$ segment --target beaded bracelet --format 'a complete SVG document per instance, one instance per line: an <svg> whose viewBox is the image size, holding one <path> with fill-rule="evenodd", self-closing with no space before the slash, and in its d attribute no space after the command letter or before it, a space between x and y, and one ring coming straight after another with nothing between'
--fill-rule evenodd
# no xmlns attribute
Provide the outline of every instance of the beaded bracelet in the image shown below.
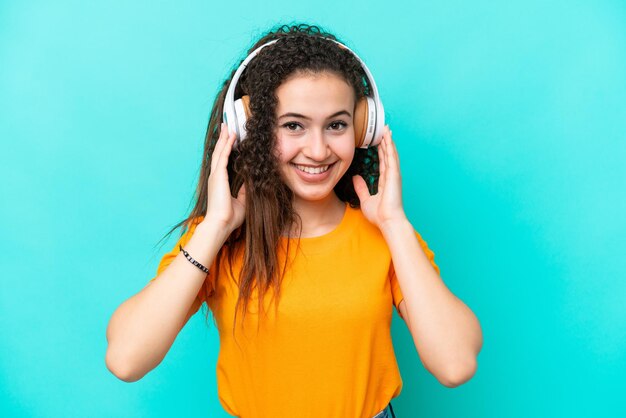
<svg viewBox="0 0 626 418"><path fill-rule="evenodd" d="M204 266L191 257L187 251L182 248L182 245L179 244L180 251L182 251L186 258L193 264L206 273L209 273L209 270Z"/></svg>

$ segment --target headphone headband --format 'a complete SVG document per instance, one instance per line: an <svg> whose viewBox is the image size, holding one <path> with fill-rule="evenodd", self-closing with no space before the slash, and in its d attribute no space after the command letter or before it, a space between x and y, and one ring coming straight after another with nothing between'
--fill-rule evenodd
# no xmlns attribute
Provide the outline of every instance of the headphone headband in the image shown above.
<svg viewBox="0 0 626 418"><path fill-rule="evenodd" d="M323 37L323 38L334 42L344 49L348 50L358 60L368 79L368 83L371 88L372 97L367 96L369 104L372 108L368 110L366 132L361 148L367 148L371 145L377 145L381 141L384 124L384 110L374 78L366 65L357 54L345 45L333 39ZM260 46L250 53L241 63L234 74L230 83L224 100L223 117L223 121L227 123L230 132L237 134L237 140L241 141L245 139L246 135L244 123L239 123L237 115L234 93L240 77L250 61L259 54L262 49L279 41L280 38L268 42Z"/></svg>

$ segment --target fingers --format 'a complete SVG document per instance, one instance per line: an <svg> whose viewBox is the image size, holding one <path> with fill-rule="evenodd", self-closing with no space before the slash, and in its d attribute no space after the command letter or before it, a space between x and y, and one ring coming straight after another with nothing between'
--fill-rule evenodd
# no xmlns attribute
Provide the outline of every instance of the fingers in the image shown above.
<svg viewBox="0 0 626 418"><path fill-rule="evenodd" d="M223 147L223 138L225 135L224 123L220 123L220 130L219 134L218 139L212 153L211 158L211 173L215 171L215 168Z"/></svg>
<svg viewBox="0 0 626 418"><path fill-rule="evenodd" d="M381 142L378 147L379 171L378 189L383 190L385 186L386 180L386 170L387 166L386 159L387 158L386 154L386 147L385 132L383 132L383 138Z"/></svg>
<svg viewBox="0 0 626 418"><path fill-rule="evenodd" d="M385 182L390 176L394 176L399 174L399 159L397 150L391 136L391 131L387 125L383 133L383 138L381 142L382 153L382 157L385 163L381 162L381 176L383 171L385 172Z"/></svg>
<svg viewBox="0 0 626 418"><path fill-rule="evenodd" d="M228 129L228 125L224 124L227 133L227 137L224 143L224 145L221 152L217 167L218 169L222 168L226 168L233 145L236 139L236 133L231 133Z"/></svg>
<svg viewBox="0 0 626 418"><path fill-rule="evenodd" d="M213 172L220 167L225 167L228 161L228 157L230 153L230 149L232 148L232 142L234 142L235 135L234 133L230 133L227 124L221 122L220 129L220 133L219 137L212 154L211 163L211 172Z"/></svg>
<svg viewBox="0 0 626 418"><path fill-rule="evenodd" d="M359 199L360 203L363 203L370 197L369 190L365 181L362 176L358 175L353 176L353 185Z"/></svg>
<svg viewBox="0 0 626 418"><path fill-rule="evenodd" d="M387 162L388 167L394 174L399 173L399 158L396 146L392 139L392 132L387 125L387 149L386 147L388 157Z"/></svg>

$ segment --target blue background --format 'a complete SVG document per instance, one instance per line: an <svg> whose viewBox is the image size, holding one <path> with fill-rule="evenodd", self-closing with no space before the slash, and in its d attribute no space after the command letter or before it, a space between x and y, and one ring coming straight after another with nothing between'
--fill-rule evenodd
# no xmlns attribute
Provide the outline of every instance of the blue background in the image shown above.
<svg viewBox="0 0 626 418"><path fill-rule="evenodd" d="M296 20L318 24L337 35L366 61L377 81L400 154L407 214L435 253L445 284L477 314L485 336L477 373L468 383L451 390L441 385L422 367L407 329L394 313L393 337L404 382L403 392L393 403L398 417L614 417L625 411L623 378L626 372L626 193L626 5L621 1L462 1L348 2L320 1L217 2L189 1L15 1L0 2L0 225L2 233L0 244L0 415L4 417L226 417L217 399L215 373L219 336L197 314L180 334L162 364L132 385L118 380L105 368L106 326L114 309L153 278L159 258L173 246L175 235L161 248L155 244L187 212L198 172L208 114L219 85L255 39L271 26Z"/></svg>

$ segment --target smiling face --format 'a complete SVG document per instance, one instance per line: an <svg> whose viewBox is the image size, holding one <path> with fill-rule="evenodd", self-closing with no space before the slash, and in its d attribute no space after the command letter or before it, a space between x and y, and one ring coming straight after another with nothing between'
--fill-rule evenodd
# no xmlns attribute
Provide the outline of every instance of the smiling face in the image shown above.
<svg viewBox="0 0 626 418"><path fill-rule="evenodd" d="M328 72L317 74L297 74L289 78L277 88L276 93L278 100L276 111L277 125L276 130L277 152L282 178L294 194L294 198L301 203L331 199L338 199L332 190L348 169L354 156L355 148L353 117L355 102L354 89L338 75Z"/></svg>

